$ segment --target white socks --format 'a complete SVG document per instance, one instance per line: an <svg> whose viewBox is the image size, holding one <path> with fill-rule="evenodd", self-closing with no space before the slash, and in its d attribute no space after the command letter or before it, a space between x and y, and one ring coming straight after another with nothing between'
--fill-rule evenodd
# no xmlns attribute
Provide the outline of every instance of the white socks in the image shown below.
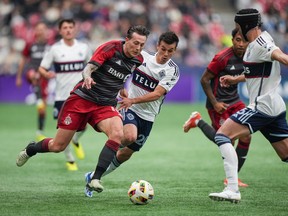
<svg viewBox="0 0 288 216"><path fill-rule="evenodd" d="M227 143L225 144L221 144L219 148L223 159L224 165L224 170L226 174L226 179L227 177L228 183L227 188L235 192L239 190L238 185L238 160L236 152L234 148L231 143Z"/></svg>

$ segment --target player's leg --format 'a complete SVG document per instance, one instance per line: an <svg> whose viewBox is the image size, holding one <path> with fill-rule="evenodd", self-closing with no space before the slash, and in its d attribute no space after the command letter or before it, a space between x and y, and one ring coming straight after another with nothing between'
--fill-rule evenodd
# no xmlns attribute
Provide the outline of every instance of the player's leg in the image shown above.
<svg viewBox="0 0 288 216"><path fill-rule="evenodd" d="M45 115L46 105L45 105L43 100L42 99L40 81L40 75L33 69L31 69L27 71L26 76L26 80L31 84L33 93L35 94L36 101L37 115L37 123L36 140L39 141L45 138L45 137L43 134L44 127Z"/></svg>
<svg viewBox="0 0 288 216"><path fill-rule="evenodd" d="M85 129L81 131L77 131L74 135L72 139L71 143L74 149L76 155L78 159L83 159L85 158L85 154L81 143L79 142L80 136L81 138L84 133L86 129Z"/></svg>
<svg viewBox="0 0 288 216"><path fill-rule="evenodd" d="M18 167L22 166L27 162L29 158L39 153L53 152L57 153L62 151L66 148L75 132L76 131L70 130L68 130L59 128L57 131L55 138L46 138L36 143L37 142L30 142L25 149L20 152L17 158L16 163Z"/></svg>
<svg viewBox="0 0 288 216"><path fill-rule="evenodd" d="M137 138L137 126L134 124L138 124L136 122L132 123L127 123L127 121L125 125L125 119L123 128L124 136L121 142L123 144L120 146L124 147L118 150L113 160L110 164L106 171L103 174L103 176L107 175L117 169L121 164L130 159L130 158L134 152L132 149L126 147L135 142Z"/></svg>
<svg viewBox="0 0 288 216"><path fill-rule="evenodd" d="M124 119L123 121L124 125L123 130L124 132L124 136L122 140L122 146L126 146L126 147L119 149L113 161L103 175L108 175L106 174L110 173L116 169L122 164L126 161L130 159L134 152L138 152L143 147L145 143L148 138L151 131L152 130L153 122L147 121L139 117L137 114L130 110L129 109L126 113L122 114Z"/></svg>
<svg viewBox="0 0 288 216"><path fill-rule="evenodd" d="M46 102L48 95L48 87L49 81L46 79L42 77L40 77L36 85L39 86L40 95L39 96L39 92L38 92L34 94L37 94L36 98L37 98L36 104L37 102L38 120L38 131L36 139L38 141L43 140L41 139L45 138L44 134L43 130L44 131L46 116L46 112L47 106Z"/></svg>
<svg viewBox="0 0 288 216"><path fill-rule="evenodd" d="M264 135L266 139L268 139L277 154L283 162L287 162L288 164L288 127L286 119L286 111L278 116L267 126L260 130L263 135Z"/></svg>
<svg viewBox="0 0 288 216"><path fill-rule="evenodd" d="M123 125L122 120L120 114L116 115L117 111L116 110L115 112L110 114L115 116L108 118L107 118L99 122L94 128L106 134L108 139L105 144L100 153L98 160L98 162L93 175L90 182L88 181L86 185L85 191L90 190L90 191L93 190L98 192L102 192L104 188L101 184L100 180L104 172L105 172L115 156L117 151L119 148L121 141L123 138ZM109 110L106 111L109 112Z"/></svg>
<svg viewBox="0 0 288 216"><path fill-rule="evenodd" d="M199 127L205 136L214 143L215 143L214 139L216 132L216 131L213 127L203 120L200 113L196 111L193 111L190 116L186 122L184 123L183 128L184 132L186 133L192 128Z"/></svg>
<svg viewBox="0 0 288 216"><path fill-rule="evenodd" d="M232 144L232 140L233 140L241 136L250 134L249 129L245 126L235 122L229 118L224 123L216 133L215 140L218 146L222 156L224 164L224 169L228 182L227 186L223 192L217 193L213 193L209 194L209 197L214 200L218 200L222 201L225 200L233 202L240 202L241 197L238 186L238 161L236 152Z"/></svg>
<svg viewBox="0 0 288 216"><path fill-rule="evenodd" d="M70 145L68 145L63 152L66 160L65 164L68 171L74 171L78 170L78 167L75 161L75 159L72 153ZM56 121L57 120L62 107L65 101L55 101L54 104L53 117ZM73 137L74 137L77 132L76 132Z"/></svg>
<svg viewBox="0 0 288 216"><path fill-rule="evenodd" d="M244 164L248 153L251 140L251 135L239 138L238 143L236 147L236 151L238 158L238 171L239 173L241 169Z"/></svg>

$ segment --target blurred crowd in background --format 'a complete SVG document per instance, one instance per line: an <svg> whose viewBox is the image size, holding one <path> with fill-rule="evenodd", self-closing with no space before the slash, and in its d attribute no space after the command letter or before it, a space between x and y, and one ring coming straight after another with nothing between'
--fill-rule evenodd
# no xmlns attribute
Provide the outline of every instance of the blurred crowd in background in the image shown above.
<svg viewBox="0 0 288 216"><path fill-rule="evenodd" d="M102 43L108 40L123 38L127 30L130 25L139 24L147 26L151 31L150 35L145 48L150 51L155 51L155 47L158 37L161 32L169 30L175 31L178 35L180 39L177 55L173 59L179 64L183 64L193 67L203 67L211 60L215 53L224 47L231 45L231 38L230 33L232 29L228 29L221 15L221 11L216 11L211 5L209 0L105 0L65 0L61 1L55 0L0 0L0 75L7 74L12 75L16 74L21 53L26 41L33 40L33 28L39 21L43 21L49 26L49 38L50 42L56 42L59 38L58 33L58 21L63 18L73 18L77 23L77 38L81 40L85 40L90 46L94 50ZM228 20L233 28L234 24L233 19L234 15L239 9L251 7L256 8L262 13L263 23L263 28L269 31L276 41L277 45L282 48L284 52L288 53L288 0L227 0L227 4L222 6L231 9L231 20Z"/></svg>

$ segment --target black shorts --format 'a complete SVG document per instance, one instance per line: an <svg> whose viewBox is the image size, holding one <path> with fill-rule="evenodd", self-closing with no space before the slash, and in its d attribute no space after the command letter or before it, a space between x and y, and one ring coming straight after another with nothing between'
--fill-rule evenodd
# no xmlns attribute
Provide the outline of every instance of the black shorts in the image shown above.
<svg viewBox="0 0 288 216"><path fill-rule="evenodd" d="M153 125L153 122L147 121L141 118L135 113L129 109L128 110L127 112L122 111L121 113L123 117L123 123L124 125L129 124L134 124L137 128L137 140L133 143L127 146L129 148L134 151L138 151L142 148L146 141L149 135Z"/></svg>
<svg viewBox="0 0 288 216"><path fill-rule="evenodd" d="M261 112L245 107L247 108L245 108L230 116L231 119L236 122L243 125L247 125L249 129L251 134L254 133L259 130L265 137L271 143L277 142L282 140L288 137L288 128L286 118L286 111L281 113L277 116L269 116Z"/></svg>
<svg viewBox="0 0 288 216"><path fill-rule="evenodd" d="M54 106L53 113L53 117L54 119L58 119L58 116L63 105L65 101L55 101Z"/></svg>

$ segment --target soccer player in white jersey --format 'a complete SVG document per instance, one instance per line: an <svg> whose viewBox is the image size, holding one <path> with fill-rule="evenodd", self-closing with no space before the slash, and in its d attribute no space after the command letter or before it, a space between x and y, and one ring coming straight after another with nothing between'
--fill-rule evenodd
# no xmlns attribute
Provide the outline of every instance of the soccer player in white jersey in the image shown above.
<svg viewBox="0 0 288 216"><path fill-rule="evenodd" d="M241 9L235 16L236 27L240 29L242 35L249 44L243 58L244 74L238 77L224 77L220 80L223 85L235 84L236 82L246 80L249 97L249 105L245 108L232 115L220 128L217 132L215 137L215 141L219 147L223 160L225 173L228 180L228 185L222 192L209 194L210 199L221 201L240 202L241 196L238 187L237 156L235 150L232 145L232 140L260 131L271 144L277 154L283 162L288 162L288 128L286 120L286 106L284 101L277 91L281 78L280 63L288 65L288 55L284 54L275 44L269 33L261 30L261 14L255 9Z"/></svg>
<svg viewBox="0 0 288 216"><path fill-rule="evenodd" d="M76 30L75 25L75 21L72 19L64 19L60 21L58 26L59 30L59 34L61 35L62 39L54 44L51 48L45 55L42 60L39 68L39 72L47 79L56 78L55 102L54 105L54 114L53 112L54 119L57 119L62 106L64 102L70 94L70 92L74 87L82 78L82 72L86 64L89 60L92 54L92 50L88 46L87 44L75 39ZM85 155L82 147L79 142L79 138L83 133L85 131L80 131L74 134L72 141L72 144L75 150L76 155L79 159L83 159ZM68 170L73 171L78 170L77 164L75 163L75 159L70 149L70 145L68 145L64 152L66 159L66 166ZM53 66L54 67L55 73L51 71L47 71Z"/></svg>
<svg viewBox="0 0 288 216"><path fill-rule="evenodd" d="M122 147L118 150L116 155L103 176L109 174L126 161L129 160L133 153L139 151L145 143L149 135L156 117L159 113L162 104L166 94L173 88L179 79L179 71L178 67L171 58L175 52L179 41L178 36L173 32L169 31L160 35L157 46L157 53L155 54L149 53L143 50L141 53L144 58L143 64L134 71L131 82L128 89L128 97L126 92L119 95L123 100L119 101L120 106L119 108L122 112L124 128L124 140L122 140ZM89 182L94 172L88 172L85 176L86 182ZM86 197L92 197L93 192L86 187L85 190Z"/></svg>

